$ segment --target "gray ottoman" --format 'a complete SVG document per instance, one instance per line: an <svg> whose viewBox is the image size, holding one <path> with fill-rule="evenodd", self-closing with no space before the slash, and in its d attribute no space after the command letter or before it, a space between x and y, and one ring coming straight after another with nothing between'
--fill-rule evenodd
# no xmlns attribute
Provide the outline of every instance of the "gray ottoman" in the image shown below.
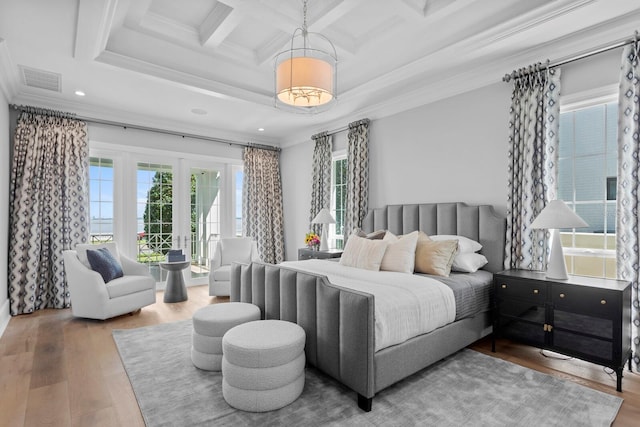
<svg viewBox="0 0 640 427"><path fill-rule="evenodd" d="M305 378L305 356L304 349L306 336L304 331L298 324L277 320L265 320L245 323L229 330L223 337L222 380L223 397L229 405L241 410L255 412L264 412L279 409L295 401L303 390Z"/></svg>
<svg viewBox="0 0 640 427"><path fill-rule="evenodd" d="M193 316L193 326L191 356L192 362L196 367L204 370L221 371L222 353L222 337L229 329L246 322L259 320L261 316L259 307L253 304L234 302L208 305L196 311Z"/></svg>

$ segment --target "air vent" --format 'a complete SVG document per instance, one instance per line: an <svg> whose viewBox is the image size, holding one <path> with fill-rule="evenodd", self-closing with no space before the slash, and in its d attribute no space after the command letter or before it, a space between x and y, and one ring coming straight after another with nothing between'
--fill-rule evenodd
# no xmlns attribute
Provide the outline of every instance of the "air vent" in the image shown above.
<svg viewBox="0 0 640 427"><path fill-rule="evenodd" d="M20 65L19 67L21 71L23 82L26 86L59 92L61 92L61 74L51 72L28 67Z"/></svg>

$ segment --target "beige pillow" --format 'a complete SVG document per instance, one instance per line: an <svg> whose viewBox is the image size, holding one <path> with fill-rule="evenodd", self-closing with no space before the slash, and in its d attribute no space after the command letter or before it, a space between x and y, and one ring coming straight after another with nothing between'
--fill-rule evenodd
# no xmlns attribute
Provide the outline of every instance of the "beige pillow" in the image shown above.
<svg viewBox="0 0 640 427"><path fill-rule="evenodd" d="M416 246L419 234L418 230L400 237L395 236L392 232L387 231L382 242L389 242L381 263L380 270L401 272L413 274L414 269Z"/></svg>
<svg viewBox="0 0 640 427"><path fill-rule="evenodd" d="M388 243L382 240L371 240L357 236L356 234L352 234L348 239L340 260L341 265L369 270L378 271Z"/></svg>
<svg viewBox="0 0 640 427"><path fill-rule="evenodd" d="M458 250L458 240L453 240L433 241L425 233L420 232L416 248L415 257L415 270L416 272L448 277L450 273L453 262Z"/></svg>

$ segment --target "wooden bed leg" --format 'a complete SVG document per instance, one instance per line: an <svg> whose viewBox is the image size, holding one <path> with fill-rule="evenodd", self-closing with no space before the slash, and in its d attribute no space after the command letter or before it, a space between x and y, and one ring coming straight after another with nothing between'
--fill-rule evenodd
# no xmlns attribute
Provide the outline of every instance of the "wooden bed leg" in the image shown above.
<svg viewBox="0 0 640 427"><path fill-rule="evenodd" d="M358 404L359 408L366 412L370 412L372 408L372 402L373 398L367 398L360 394L358 394Z"/></svg>

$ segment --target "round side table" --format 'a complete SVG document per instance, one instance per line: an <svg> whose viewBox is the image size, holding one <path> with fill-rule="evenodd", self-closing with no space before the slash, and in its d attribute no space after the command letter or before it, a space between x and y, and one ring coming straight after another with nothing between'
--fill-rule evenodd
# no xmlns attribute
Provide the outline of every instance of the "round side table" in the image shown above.
<svg viewBox="0 0 640 427"><path fill-rule="evenodd" d="M177 262L160 262L159 264L161 268L168 271L164 296L164 303L172 303L186 301L188 298L186 287L182 273L182 270L186 268L190 265L190 261L181 261Z"/></svg>

